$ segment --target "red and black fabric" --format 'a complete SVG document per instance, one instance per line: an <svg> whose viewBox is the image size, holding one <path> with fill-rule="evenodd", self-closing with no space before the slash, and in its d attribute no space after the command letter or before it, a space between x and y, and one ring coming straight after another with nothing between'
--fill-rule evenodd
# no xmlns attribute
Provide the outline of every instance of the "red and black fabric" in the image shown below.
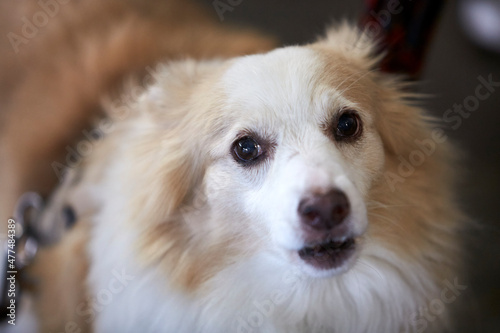
<svg viewBox="0 0 500 333"><path fill-rule="evenodd" d="M429 46L433 31L445 0L366 0L364 12L360 21L361 28L365 30L379 41L381 50L387 53L381 64L382 71L407 74L412 79L417 79L420 73L426 52Z"/></svg>

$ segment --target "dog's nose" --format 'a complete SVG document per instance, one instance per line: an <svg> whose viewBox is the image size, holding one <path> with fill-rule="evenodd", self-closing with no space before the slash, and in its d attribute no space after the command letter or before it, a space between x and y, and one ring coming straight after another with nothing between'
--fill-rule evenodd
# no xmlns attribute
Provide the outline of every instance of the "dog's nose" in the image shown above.
<svg viewBox="0 0 500 333"><path fill-rule="evenodd" d="M310 197L305 198L299 203L298 212L302 223L315 229L321 231L330 230L343 222L350 212L350 207L349 202L346 196L342 191L336 190L332 190L325 194L309 196Z"/></svg>

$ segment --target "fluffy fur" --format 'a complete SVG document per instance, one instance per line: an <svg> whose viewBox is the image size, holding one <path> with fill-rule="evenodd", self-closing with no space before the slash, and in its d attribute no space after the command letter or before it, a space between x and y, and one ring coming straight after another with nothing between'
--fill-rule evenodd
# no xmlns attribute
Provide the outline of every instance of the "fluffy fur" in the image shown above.
<svg viewBox="0 0 500 333"><path fill-rule="evenodd" d="M331 29L317 43L225 60L186 60L157 65L155 79L133 103L120 107L107 102L108 129L106 137L94 143L92 154L76 169L70 172L51 202L40 227L49 230L66 204L74 207L79 217L77 227L67 232L60 243L43 253L31 273L41 281L36 289L40 331L49 332L73 327L96 332L347 332L417 332L421 311L441 295L445 280L453 281L459 271L459 233L463 219L453 202L449 147L441 142L410 175L400 175L401 158L408 159L411 153L422 148L417 141L433 138L431 125L424 111L410 103L410 97L397 80L374 70L373 44L362 33L346 25ZM296 255L305 242L297 217L297 206L304 194L335 187L346 193L351 205L349 230L356 238L356 254L341 267L326 272L312 268ZM240 166L231 154L233 141L243 133L251 133L270 143L265 161L249 168ZM345 108L357 111L363 125L362 137L354 143L338 143L328 134L330 122ZM428 325L427 331L442 332L448 327L448 309Z"/></svg>

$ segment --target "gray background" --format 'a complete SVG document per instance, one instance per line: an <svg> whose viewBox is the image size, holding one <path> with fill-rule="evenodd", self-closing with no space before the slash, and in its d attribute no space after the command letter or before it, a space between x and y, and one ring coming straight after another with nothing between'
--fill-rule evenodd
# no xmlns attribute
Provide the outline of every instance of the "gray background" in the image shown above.
<svg viewBox="0 0 500 333"><path fill-rule="evenodd" d="M459 189L458 195L465 210L475 221L479 222L479 228L470 232L468 248L471 276L463 296L466 300L467 307L461 317L460 327L462 332L500 332L500 278L499 253L500 233L497 209L499 205L500 185L500 93L500 86L489 98L481 102L479 108L455 130L448 128L447 133L463 151L464 159L457 167L465 170ZM493 73L493 81L500 81L500 55L487 52L475 46L465 35L458 18L458 4L454 1L449 1L445 6L428 54L419 90L432 96L424 101L429 112L441 119L444 112L456 103L461 104L466 96L473 95L478 82L477 77L480 75L486 78ZM357 21L363 8L364 0L342 1L325 0L297 1L242 0L233 10L224 13L224 23L231 23L258 28L277 37L285 44L298 44L312 41L317 36L321 34L326 24L345 18ZM211 0L199 0L205 3L215 14Z"/></svg>

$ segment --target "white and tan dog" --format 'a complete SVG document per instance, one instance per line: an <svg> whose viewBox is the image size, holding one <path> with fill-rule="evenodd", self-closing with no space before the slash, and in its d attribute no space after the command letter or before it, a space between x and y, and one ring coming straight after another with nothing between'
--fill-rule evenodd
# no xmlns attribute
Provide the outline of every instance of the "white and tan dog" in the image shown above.
<svg viewBox="0 0 500 333"><path fill-rule="evenodd" d="M41 253L30 273L38 280L34 299L39 331L47 332L270 332L443 332L448 325L448 308L431 322L421 318L430 301L443 295L444 281L455 281L460 267L459 236L464 219L452 201L449 150L440 131L433 130L424 111L412 105L400 82L375 70L374 46L366 36L346 24L328 31L325 37L310 45L277 49L267 53L222 60L170 62L156 67L155 81L127 108L108 107L108 134L95 145L92 153L77 169L70 172L47 208L40 228L47 230L69 209L74 210L79 221L58 243ZM405 169L417 151L425 160Z"/></svg>
<svg viewBox="0 0 500 333"><path fill-rule="evenodd" d="M100 142L74 178L69 177L47 211L57 214L66 206L73 207L80 218L78 225L45 260L76 260L60 254L78 246L88 267L77 283L61 273L55 281L69 286L85 282L87 289L63 298L67 314L56 324L89 322L96 332L361 332L388 332L417 331L432 324L435 331L442 331L448 317L444 312L434 323L420 321L421 311L442 292L443 281L457 277L460 216L450 197L450 167L446 164L447 146L435 143L441 133L431 130L423 111L408 104L398 82L373 70L372 46L366 37L346 25L330 30L323 40L301 47L288 47L262 54L221 61L184 61L158 66L157 79L124 114L112 108L107 112L114 122L109 134ZM401 162L425 144L435 150L409 175L401 175Z"/></svg>

